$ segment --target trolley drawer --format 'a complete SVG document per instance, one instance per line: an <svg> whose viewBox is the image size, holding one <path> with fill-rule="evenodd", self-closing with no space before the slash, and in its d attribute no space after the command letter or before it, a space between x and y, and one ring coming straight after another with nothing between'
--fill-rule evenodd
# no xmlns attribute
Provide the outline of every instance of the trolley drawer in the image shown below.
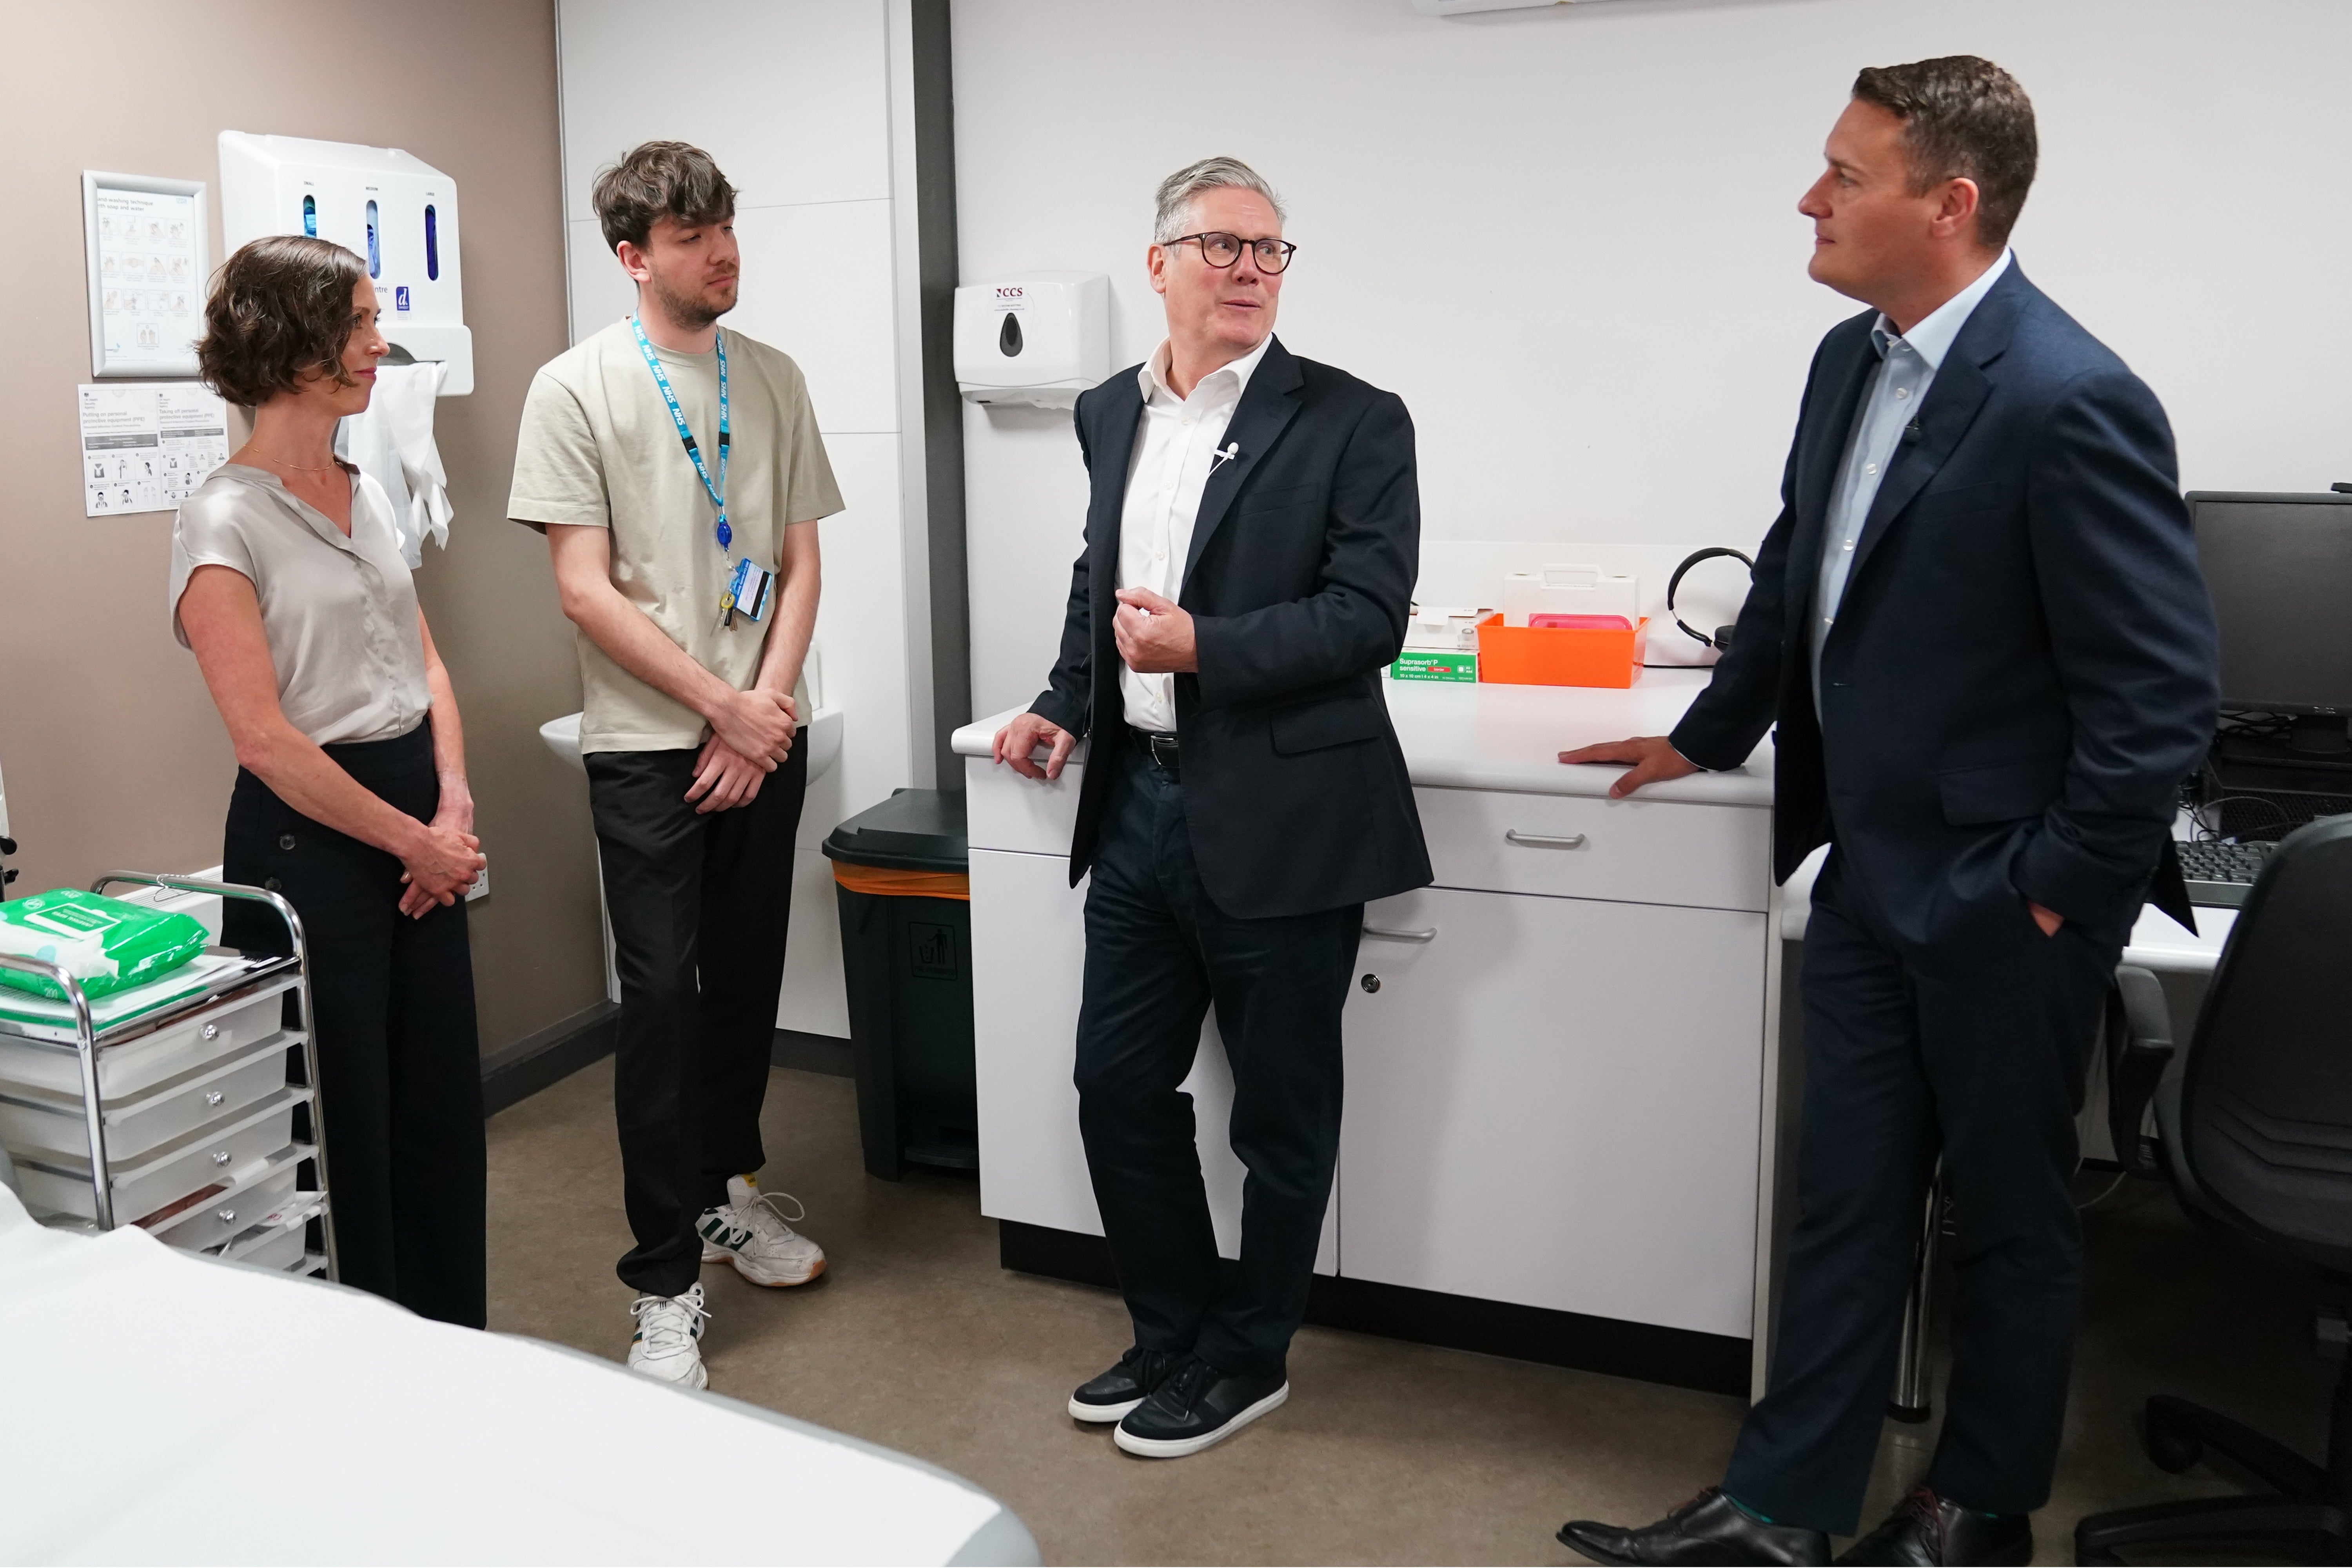
<svg viewBox="0 0 2352 1568"><path fill-rule="evenodd" d="M310 1155L309 1145L297 1145L272 1160L260 1173L238 1185L205 1197L180 1213L152 1223L141 1222L152 1234L173 1247L201 1251L219 1247L273 1215L309 1200L314 1194L297 1191L299 1163Z"/></svg>
<svg viewBox="0 0 2352 1568"><path fill-rule="evenodd" d="M310 1100L309 1090L283 1087L236 1120L192 1131L132 1162L110 1162L115 1222L125 1226L274 1155L291 1142L293 1110ZM29 1208L94 1222L96 1215L88 1154L31 1150L16 1153L21 1195Z"/></svg>
<svg viewBox="0 0 2352 1568"><path fill-rule="evenodd" d="M276 979L254 994L227 1001L152 1031L99 1047L97 1067L101 1100L110 1101L126 1097L259 1043L280 1029L285 995L297 983L289 973ZM0 1033L0 1081L79 1097L83 1085L76 1049ZM290 1033L287 1044L299 1043L299 1033Z"/></svg>
<svg viewBox="0 0 2352 1568"><path fill-rule="evenodd" d="M255 1048L231 1058L201 1063L171 1079L102 1105L110 1162L129 1162L199 1127L232 1118L287 1083L287 1052L294 1037L281 1029ZM80 1095L0 1083L0 1146L54 1150L87 1150L87 1124Z"/></svg>
<svg viewBox="0 0 2352 1568"><path fill-rule="evenodd" d="M261 1236L225 1250L221 1255L223 1259L276 1270L290 1271L299 1265L307 1254L305 1243L306 1224L297 1223L273 1228Z"/></svg>

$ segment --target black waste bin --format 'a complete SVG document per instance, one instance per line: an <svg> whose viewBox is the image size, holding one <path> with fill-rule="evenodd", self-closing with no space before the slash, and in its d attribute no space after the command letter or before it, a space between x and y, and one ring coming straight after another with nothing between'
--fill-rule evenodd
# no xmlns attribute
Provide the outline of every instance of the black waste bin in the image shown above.
<svg viewBox="0 0 2352 1568"><path fill-rule="evenodd" d="M836 826L822 846L835 868L864 1156L868 1173L895 1182L911 1163L972 1171L979 1165L965 797L961 792L904 789Z"/></svg>

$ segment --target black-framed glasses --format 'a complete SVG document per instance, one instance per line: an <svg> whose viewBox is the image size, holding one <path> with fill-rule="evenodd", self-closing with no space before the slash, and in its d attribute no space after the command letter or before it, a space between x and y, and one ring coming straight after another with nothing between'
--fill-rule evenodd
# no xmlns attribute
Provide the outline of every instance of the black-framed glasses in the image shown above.
<svg viewBox="0 0 2352 1568"><path fill-rule="evenodd" d="M1245 248L1252 252L1257 268L1271 275L1284 272L1297 247L1283 240L1269 238L1248 241L1224 231L1209 231L1179 237L1167 244L1171 247L1191 241L1197 241L1206 264L1223 269L1235 265Z"/></svg>

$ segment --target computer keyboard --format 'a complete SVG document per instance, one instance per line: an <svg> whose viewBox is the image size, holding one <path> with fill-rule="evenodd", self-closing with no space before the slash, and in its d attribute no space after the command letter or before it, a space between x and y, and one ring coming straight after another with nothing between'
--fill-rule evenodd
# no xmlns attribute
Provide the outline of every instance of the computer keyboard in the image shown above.
<svg viewBox="0 0 2352 1568"><path fill-rule="evenodd" d="M2176 844L2190 902L2197 906L2233 908L2242 905L2262 868L2277 845L2263 841L2244 842L2202 841Z"/></svg>

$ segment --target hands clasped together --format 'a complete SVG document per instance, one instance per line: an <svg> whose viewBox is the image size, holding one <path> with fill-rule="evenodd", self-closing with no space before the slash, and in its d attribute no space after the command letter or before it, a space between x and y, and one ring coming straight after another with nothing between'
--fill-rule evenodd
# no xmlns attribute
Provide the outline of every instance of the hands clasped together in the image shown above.
<svg viewBox="0 0 2352 1568"><path fill-rule="evenodd" d="M756 687L736 693L709 718L712 731L698 756L694 782L684 798L697 803L698 815L749 805L757 795L764 778L788 758L798 721L793 698Z"/></svg>
<svg viewBox="0 0 2352 1568"><path fill-rule="evenodd" d="M420 825L413 846L402 854L404 888L397 907L402 916L419 920L436 907L449 906L464 896L486 865L474 827L474 803L463 779L444 778L439 806L431 823Z"/></svg>

